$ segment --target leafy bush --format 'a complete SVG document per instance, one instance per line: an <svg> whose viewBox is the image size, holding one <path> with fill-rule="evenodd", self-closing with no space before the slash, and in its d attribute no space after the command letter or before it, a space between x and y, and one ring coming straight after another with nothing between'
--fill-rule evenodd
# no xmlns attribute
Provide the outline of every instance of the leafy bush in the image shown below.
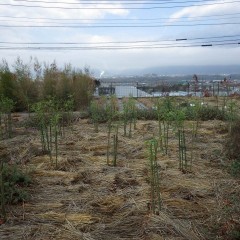
<svg viewBox="0 0 240 240"><path fill-rule="evenodd" d="M232 130L229 134L229 136L226 143L226 151L227 155L229 158L234 160L239 159L240 162L239 156L240 158L240 119L233 124Z"/></svg>
<svg viewBox="0 0 240 240"><path fill-rule="evenodd" d="M226 118L226 113L223 111L215 107L204 106L204 107L199 108L198 113L197 113L200 120L204 121L211 120L225 120ZM186 109L186 115L188 120L194 120L194 110L190 107Z"/></svg>
<svg viewBox="0 0 240 240"><path fill-rule="evenodd" d="M240 120L236 121L235 121L232 127L232 131L229 132L229 136L227 140L225 145L226 153L227 157L231 160L232 160L230 168L231 173L235 176L240 176Z"/></svg>
<svg viewBox="0 0 240 240"><path fill-rule="evenodd" d="M158 120L158 118L157 111L154 109L137 109L137 119L148 120Z"/></svg>
<svg viewBox="0 0 240 240"><path fill-rule="evenodd" d="M3 167L3 173L2 171L3 176L4 192L4 197L5 203L9 203L15 204L20 202L25 201L28 199L28 195L25 189L31 182L30 178L22 172L20 171L16 165L12 166L13 165L4 164Z"/></svg>
<svg viewBox="0 0 240 240"><path fill-rule="evenodd" d="M238 159L239 160L234 160L231 165L230 168L231 174L234 176L240 176L240 160Z"/></svg>

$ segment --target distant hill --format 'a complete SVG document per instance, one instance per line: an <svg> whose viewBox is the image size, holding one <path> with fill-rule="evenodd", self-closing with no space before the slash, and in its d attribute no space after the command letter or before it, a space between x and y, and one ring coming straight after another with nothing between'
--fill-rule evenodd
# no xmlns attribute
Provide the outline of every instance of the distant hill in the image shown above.
<svg viewBox="0 0 240 240"><path fill-rule="evenodd" d="M202 75L223 74L240 74L240 65L219 66L215 65L217 66L211 65L213 66L161 66L153 67L142 69L131 69L119 72L118 73L118 74L123 75L141 75L148 74L167 75L179 75L198 74Z"/></svg>

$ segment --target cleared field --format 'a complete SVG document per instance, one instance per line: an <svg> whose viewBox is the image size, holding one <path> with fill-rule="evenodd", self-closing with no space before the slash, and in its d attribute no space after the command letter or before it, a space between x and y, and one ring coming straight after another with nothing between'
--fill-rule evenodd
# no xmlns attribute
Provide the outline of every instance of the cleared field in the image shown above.
<svg viewBox="0 0 240 240"><path fill-rule="evenodd" d="M37 130L19 126L15 133L15 137L1 142L1 153L11 153L11 161L16 160L22 162L22 168L30 174L33 181L29 188L30 200L22 204L9 206L7 208L8 221L0 226L0 239L94 239L98 240L117 239L190 239L238 239L233 237L240 224L239 212L240 188L239 181L229 174L226 167L227 163L224 153L224 146L227 133L227 126L225 122L215 120L211 121L200 122L196 144L194 144L192 170L184 173L179 170L178 149L178 142L174 129L170 126L169 139L169 149L167 155L159 152L157 156L157 162L160 175L160 189L162 204L162 210L156 214L152 214L150 206L151 196L148 153L146 142L158 133L158 121L137 121L136 129L132 131L132 138L124 137L123 127L119 127L117 163L115 167L107 165L107 143L108 139L107 124L99 124L99 130L97 134L90 119L80 119L73 124L72 129L68 128L64 139L59 141L59 149L58 168L52 167L48 155L41 155L41 144ZM186 146L190 146L190 140L187 140ZM15 119L23 121L18 115ZM186 121L186 126L191 123Z"/></svg>

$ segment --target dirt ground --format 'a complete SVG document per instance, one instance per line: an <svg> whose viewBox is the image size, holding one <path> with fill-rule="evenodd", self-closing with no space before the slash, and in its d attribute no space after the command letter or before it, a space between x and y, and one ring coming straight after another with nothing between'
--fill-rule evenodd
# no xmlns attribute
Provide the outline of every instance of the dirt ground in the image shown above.
<svg viewBox="0 0 240 240"><path fill-rule="evenodd" d="M223 147L227 133L225 123L218 121L211 121L201 122L197 142L194 148L192 172L182 173L178 168L178 141L172 129L169 141L169 155L159 153L158 160L160 175L160 189L162 201L162 209L158 215L153 215L148 207L150 202L149 167L147 154L146 141L152 138L157 132L157 121L139 121L131 139L123 136L123 126L119 131L119 147L116 167L108 166L106 154L107 148L107 124L100 124L98 133L94 133L94 128L88 119L79 119L60 141L58 169L51 165L48 156L40 154L40 140L36 129L25 130L23 126L17 129L17 136L2 143L7 151L11 154L11 161L16 161L22 164L22 168L29 173L32 179L32 184L28 189L30 197L29 201L19 205L7 206L8 221L0 227L0 239L29 239L40 240L57 239L110 240L137 239L152 240L175 239L179 240L222 239L240 239L234 237L234 230L240 225L239 206L239 197L240 189L238 180L233 178L227 171Z"/></svg>

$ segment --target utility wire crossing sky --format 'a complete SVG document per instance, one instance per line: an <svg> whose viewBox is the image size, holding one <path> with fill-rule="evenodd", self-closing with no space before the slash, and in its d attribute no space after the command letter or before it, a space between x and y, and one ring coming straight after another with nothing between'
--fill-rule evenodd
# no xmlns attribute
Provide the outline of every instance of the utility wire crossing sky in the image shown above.
<svg viewBox="0 0 240 240"><path fill-rule="evenodd" d="M65 1L17 0L3 0L0 4L0 51L2 57L12 64L19 55L24 61L29 61L30 56L36 57L41 61L51 62L55 60L60 64L69 63L76 67L88 66L106 71L123 71L127 69L139 69L157 66L222 65L238 65L240 49L240 0L206 0L202 1L192 0L145 1L141 0L103 1Z"/></svg>

